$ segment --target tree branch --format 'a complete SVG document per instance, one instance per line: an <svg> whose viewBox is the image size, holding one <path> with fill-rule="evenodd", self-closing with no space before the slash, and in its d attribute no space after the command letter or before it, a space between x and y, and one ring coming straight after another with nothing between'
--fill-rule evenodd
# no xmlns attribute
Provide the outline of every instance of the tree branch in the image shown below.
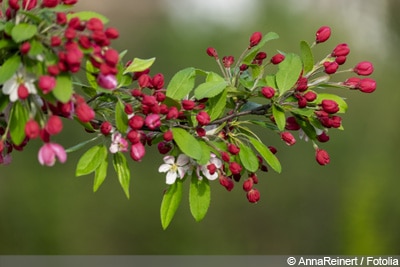
<svg viewBox="0 0 400 267"><path fill-rule="evenodd" d="M234 118L237 118L242 116L251 115L266 115L271 106L271 104L265 104L267 105L263 105L254 109L241 112L235 113L228 115L227 116L214 121L209 124L210 125L212 125L221 124Z"/></svg>

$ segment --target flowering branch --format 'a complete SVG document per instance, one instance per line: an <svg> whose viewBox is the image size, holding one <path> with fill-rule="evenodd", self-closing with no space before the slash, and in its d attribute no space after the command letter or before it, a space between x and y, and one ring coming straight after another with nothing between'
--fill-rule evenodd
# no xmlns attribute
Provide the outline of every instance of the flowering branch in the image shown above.
<svg viewBox="0 0 400 267"><path fill-rule="evenodd" d="M282 169L274 147L264 143L253 131L253 127L277 133L282 141L292 147L297 141L293 133L298 132L300 138L311 141L317 163L324 166L330 162L329 153L319 146L330 140L328 132L333 129L343 129L341 114L347 111L347 102L335 92L330 94L320 89L341 88L371 93L377 88L374 79L358 77L372 75L374 68L370 62L364 61L351 68L340 71L339 67L345 63L350 50L347 44L339 44L322 60L314 60L313 48L329 40L331 29L325 25L317 30L313 44L302 40L299 54L281 52L268 59L267 53L262 50L267 43L280 37L273 31L262 36L261 32L253 32L243 52L236 61L234 56L220 57L213 46L206 49L207 55L215 59L220 69L220 74L191 67L181 70L174 75L166 86L163 74L150 75L155 59L135 59L124 62L125 52L120 53L111 47L111 42L119 37L117 29L106 26L109 19L94 12L70 12L71 8L78 0L0 0L0 164L9 164L14 151L22 151L31 139L40 139L44 143L38 152L39 163L48 166L66 162L68 154L90 145L78 161L75 176L94 174L93 191L97 191L104 182L110 161L125 194L129 199L131 175L126 158L140 162L146 154L147 146L156 145L160 154L165 155L158 171L166 174L167 189L164 194L161 206L161 222L164 229L168 227L181 201L184 181L190 182L189 199L191 212L196 221L203 220L210 204L210 183L216 180L229 191L240 182L249 202L254 203L260 201L260 194L256 187L259 181L257 171L265 172L271 169L279 173ZM74 120L89 133L97 135L67 150L51 140L63 131L63 120ZM357 74L344 81L333 81L335 74L344 72ZM86 84L78 83L77 72L86 73ZM196 78L204 81L196 86ZM256 121L247 115L257 115Z"/></svg>

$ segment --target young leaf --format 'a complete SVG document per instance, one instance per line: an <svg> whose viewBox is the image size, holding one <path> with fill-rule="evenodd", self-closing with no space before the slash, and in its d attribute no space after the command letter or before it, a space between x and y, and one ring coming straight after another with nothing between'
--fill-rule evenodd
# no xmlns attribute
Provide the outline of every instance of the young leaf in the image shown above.
<svg viewBox="0 0 400 267"><path fill-rule="evenodd" d="M61 102L66 103L70 100L73 93L73 88L72 81L70 76L71 75L61 74L57 76L56 81L56 87L54 88L52 92L55 97Z"/></svg>
<svg viewBox="0 0 400 267"><path fill-rule="evenodd" d="M98 88L99 87L97 83L95 75L92 74L95 73L95 69L92 63L88 60L86 62L86 78L88 81L90 86L94 89Z"/></svg>
<svg viewBox="0 0 400 267"><path fill-rule="evenodd" d="M78 162L75 174L77 176L81 176L89 174L95 171L104 160L107 156L107 148L103 145L98 145L91 148L82 155Z"/></svg>
<svg viewBox="0 0 400 267"><path fill-rule="evenodd" d="M347 110L348 106L344 99L337 95L332 94L320 93L322 94L318 94L317 99L314 101L317 103L321 103L323 99L324 100L333 100L338 104L339 108L338 114L339 113L345 113Z"/></svg>
<svg viewBox="0 0 400 267"><path fill-rule="evenodd" d="M95 171L95 174L93 188L93 192L96 192L102 184L106 178L108 165L108 160L106 156Z"/></svg>
<svg viewBox="0 0 400 267"><path fill-rule="evenodd" d="M242 143L238 145L240 148L239 157L245 169L249 171L250 172L255 172L257 171L259 167L259 163L258 159L251 148Z"/></svg>
<svg viewBox="0 0 400 267"><path fill-rule="evenodd" d="M25 23L21 23L14 26L11 32L11 36L12 38L16 43L20 43L29 39L36 35L37 31L37 27L38 26Z"/></svg>
<svg viewBox="0 0 400 267"><path fill-rule="evenodd" d="M286 121L285 113L282 109L275 105L272 106L272 111L274 118L279 130L282 131L285 129Z"/></svg>
<svg viewBox="0 0 400 267"><path fill-rule="evenodd" d="M201 84L196 88L194 92L197 99L210 98L216 96L222 92L227 86L227 85L226 81L211 81L213 82L208 82Z"/></svg>
<svg viewBox="0 0 400 267"><path fill-rule="evenodd" d="M29 116L29 112L22 106L21 102L17 101L16 101L12 107L9 121L10 125L10 132L11 138L14 144L16 145L20 145L24 140L26 135L25 134L25 127L26 123L28 120Z"/></svg>
<svg viewBox="0 0 400 267"><path fill-rule="evenodd" d="M116 128L117 128L119 132L124 133L127 131L128 127L128 119L127 115L124 110L124 104L119 100L116 105L115 110L115 114Z"/></svg>
<svg viewBox="0 0 400 267"><path fill-rule="evenodd" d="M270 151L268 147L267 147L262 143L256 139L252 137L248 137L249 141L251 142L254 147L260 154L267 163L273 169L277 172L280 173L281 171L281 165L279 161L274 154Z"/></svg>
<svg viewBox="0 0 400 267"><path fill-rule="evenodd" d="M207 82L221 82L226 80L221 76L218 74L214 72L210 72L207 74L206 81Z"/></svg>
<svg viewBox="0 0 400 267"><path fill-rule="evenodd" d="M91 19L92 18L96 18L100 19L103 23L103 24L107 24L109 21L109 19L103 15L96 12L90 11L79 11L81 12L68 13L67 16L68 21L75 17L79 18L80 20L87 21Z"/></svg>
<svg viewBox="0 0 400 267"><path fill-rule="evenodd" d="M299 77L302 70L302 62L299 56L295 54L289 53L291 54L287 54L285 60L280 63L279 66L278 72L276 74L276 81L279 91L280 95L282 95L287 91L291 89L296 83Z"/></svg>
<svg viewBox="0 0 400 267"><path fill-rule="evenodd" d="M143 71L151 67L155 61L157 59L155 58L146 59L134 58L132 62L129 66L127 66L123 73L124 75L128 73L139 72Z"/></svg>
<svg viewBox="0 0 400 267"><path fill-rule="evenodd" d="M17 55L15 55L6 60L0 68L0 84L3 84L13 76L17 71L20 66L21 62L21 58Z"/></svg>
<svg viewBox="0 0 400 267"><path fill-rule="evenodd" d="M210 205L211 196L211 192L210 188L209 181L206 179L199 180L195 172L192 176L190 187L189 196L189 200L190 210L192 215L197 222L200 222L205 216L207 212Z"/></svg>
<svg viewBox="0 0 400 267"><path fill-rule="evenodd" d="M130 195L129 194L130 175L130 171L127 163L126 158L121 152L116 152L118 153L113 154L113 165L118 177L119 182L126 195L126 196L129 200Z"/></svg>
<svg viewBox="0 0 400 267"><path fill-rule="evenodd" d="M191 92L194 87L195 83L195 79L196 71L194 68L190 67L182 70L175 74L172 78L167 87L166 96L177 100L181 100L187 95Z"/></svg>
<svg viewBox="0 0 400 267"><path fill-rule="evenodd" d="M300 45L301 51L301 57L303 64L304 70L304 74L306 74L312 70L314 66L314 59L311 48L310 48L309 44L305 41L301 41Z"/></svg>
<svg viewBox="0 0 400 267"><path fill-rule="evenodd" d="M227 90L224 90L223 92L218 95L209 99L207 102L207 107L206 111L207 111L210 117L211 121L212 121L218 118L224 111L226 106L227 98Z"/></svg>
<svg viewBox="0 0 400 267"><path fill-rule="evenodd" d="M188 156L194 159L199 160L203 157L202 148L200 144L194 136L189 133L185 130L180 128L172 128L174 139L175 142L181 151Z"/></svg>
<svg viewBox="0 0 400 267"><path fill-rule="evenodd" d="M210 147L205 141L201 140L199 142L200 146L201 144L202 155L201 159L200 159L196 162L201 165L203 165L207 164L210 159L211 152L211 148Z"/></svg>
<svg viewBox="0 0 400 267"><path fill-rule="evenodd" d="M177 179L175 183L171 185L165 193L161 204L160 214L162 227L164 230L168 227L174 216L180 203L182 198L183 188L183 182L181 179Z"/></svg>

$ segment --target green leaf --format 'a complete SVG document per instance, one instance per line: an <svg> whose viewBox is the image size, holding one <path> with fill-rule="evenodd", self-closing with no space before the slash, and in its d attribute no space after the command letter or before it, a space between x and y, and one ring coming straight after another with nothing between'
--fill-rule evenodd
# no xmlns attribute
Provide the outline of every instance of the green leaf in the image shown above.
<svg viewBox="0 0 400 267"><path fill-rule="evenodd" d="M207 111L210 117L211 121L212 121L218 118L224 111L226 106L227 98L227 90L224 90L223 92L218 95L209 99L207 102L207 107L206 111Z"/></svg>
<svg viewBox="0 0 400 267"><path fill-rule="evenodd" d="M210 159L211 152L211 148L209 146L205 141L201 140L199 142L200 146L201 144L202 157L196 162L200 165L204 165L207 164Z"/></svg>
<svg viewBox="0 0 400 267"><path fill-rule="evenodd" d="M21 58L17 55L15 55L6 60L0 68L0 84L3 84L13 76L17 71L20 66L21 62Z"/></svg>
<svg viewBox="0 0 400 267"><path fill-rule="evenodd" d="M306 74L311 71L313 70L314 64L314 59L313 54L311 48L307 42L305 41L301 41L300 45L301 51L301 57L303 64L304 70L304 74Z"/></svg>
<svg viewBox="0 0 400 267"><path fill-rule="evenodd" d="M199 142L193 135L189 133L185 130L180 128L172 128L172 132L174 137L174 140L177 145L182 152L188 156L194 159L199 160L201 159L203 155L202 151L202 147Z"/></svg>
<svg viewBox="0 0 400 267"><path fill-rule="evenodd" d="M67 103L71 99L73 92L73 86L72 81L70 75L65 74L61 74L57 76L56 81L56 86L53 90L52 92L55 98L56 97L60 102Z"/></svg>
<svg viewBox="0 0 400 267"><path fill-rule="evenodd" d="M24 140L26 135L25 134L25 125L29 118L29 112L22 105L19 101L16 101L13 106L11 110L10 119L9 121L10 125L10 133L12 141L15 145L20 145Z"/></svg>
<svg viewBox="0 0 400 267"><path fill-rule="evenodd" d="M270 41L279 38L279 36L277 33L273 32L270 32L263 36L263 37L259 44L253 47L250 51L246 56L242 62L243 63L249 65L251 64L254 59L256 55L265 44Z"/></svg>
<svg viewBox="0 0 400 267"><path fill-rule="evenodd" d="M28 55L32 57L35 57L42 53L44 48L41 42L38 41L34 39L30 42L31 46L31 47L29 51Z"/></svg>
<svg viewBox="0 0 400 267"><path fill-rule="evenodd" d="M80 149L86 145L96 140L103 135L99 135L89 140L84 141L74 146L67 149L65 149L66 153L69 153L74 152Z"/></svg>
<svg viewBox="0 0 400 267"><path fill-rule="evenodd" d="M240 144L239 145L240 150L239 155L239 157L245 169L249 171L250 172L255 172L257 171L259 167L259 163L258 159L251 148L242 143Z"/></svg>
<svg viewBox="0 0 400 267"><path fill-rule="evenodd" d="M11 32L11 36L13 40L17 43L21 43L22 42L30 39L37 34L37 27L38 26L25 23L21 23L14 26Z"/></svg>
<svg viewBox="0 0 400 267"><path fill-rule="evenodd" d="M13 47L16 46L15 44L12 40L6 39L1 39L0 42L0 49Z"/></svg>
<svg viewBox="0 0 400 267"><path fill-rule="evenodd" d="M82 155L78 162L75 174L77 176L81 176L89 174L95 171L104 160L107 156L107 148L103 145L98 145L91 148Z"/></svg>
<svg viewBox="0 0 400 267"><path fill-rule="evenodd" d="M95 75L91 74L94 73L95 73L95 69L92 63L88 60L87 62L86 60L86 78L88 81L90 85L93 89L95 89L99 87L97 83Z"/></svg>
<svg viewBox="0 0 400 267"><path fill-rule="evenodd" d="M291 53L286 55L285 60L280 63L278 72L276 74L276 81L279 91L280 95L282 95L287 91L291 89L296 83L301 73L302 69L302 62L299 56Z"/></svg>
<svg viewBox="0 0 400 267"><path fill-rule="evenodd" d="M113 165L118 177L119 182L121 186L124 191L127 198L129 199L130 195L129 193L130 175L130 171L127 163L126 158L121 152L116 152L118 153L113 154Z"/></svg>
<svg viewBox="0 0 400 267"><path fill-rule="evenodd" d="M194 94L197 99L210 98L216 96L222 92L227 86L227 85L226 81L211 81L213 82L208 82L201 84L195 89Z"/></svg>
<svg viewBox="0 0 400 267"><path fill-rule="evenodd" d="M258 151L263 158L271 168L275 170L276 172L281 173L281 165L279 161L274 154L270 151L268 147L266 147L263 143L256 139L252 137L248 137L249 140L257 151Z"/></svg>
<svg viewBox="0 0 400 267"><path fill-rule="evenodd" d="M105 157L104 160L103 160L95 171L95 175L94 179L93 190L95 192L97 191L104 181L107 175L108 161L107 157Z"/></svg>
<svg viewBox="0 0 400 267"><path fill-rule="evenodd" d="M348 106L344 99L341 97L337 95L332 94L320 93L322 94L318 94L317 99L313 102L320 103L323 101L321 100L331 100L335 101L338 105L339 106L339 110L338 113L344 113L347 111L348 107Z"/></svg>
<svg viewBox="0 0 400 267"><path fill-rule="evenodd" d="M211 192L210 188L209 181L206 179L199 180L195 172L192 176L190 187L189 196L189 200L190 210L192 215L197 222L200 222L205 216L207 212L210 205L211 197Z"/></svg>
<svg viewBox="0 0 400 267"><path fill-rule="evenodd" d="M104 23L102 24L107 24L109 21L109 19L103 15L96 12L90 11L82 11L80 12L68 13L67 16L68 21L76 17L80 19L80 20L87 21L93 18L97 18L101 20Z"/></svg>
<svg viewBox="0 0 400 267"><path fill-rule="evenodd" d="M168 85L166 93L166 96L177 100L181 100L187 95L191 92L194 87L195 83L195 79L196 71L194 68L190 67L182 70L175 74L172 78Z"/></svg>
<svg viewBox="0 0 400 267"><path fill-rule="evenodd" d="M181 201L183 192L183 180L179 179L175 182L175 183L171 185L165 193L162 200L160 212L162 228L165 230L169 225L173 218Z"/></svg>
<svg viewBox="0 0 400 267"><path fill-rule="evenodd" d="M282 131L285 129L286 121L285 112L279 107L275 105L272 106L272 111L274 118L279 130Z"/></svg>
<svg viewBox="0 0 400 267"><path fill-rule="evenodd" d="M265 79L266 85L275 89L277 89L278 88L276 82L276 76L274 75L266 75Z"/></svg>
<svg viewBox="0 0 400 267"><path fill-rule="evenodd" d="M119 100L116 105L115 110L115 116L116 128L117 128L119 132L124 133L128 130L128 119L127 115L124 110L125 108L123 103Z"/></svg>
<svg viewBox="0 0 400 267"><path fill-rule="evenodd" d="M151 67L155 61L157 59L155 58L146 59L134 58L132 62L129 66L127 66L123 73L124 74L136 72L140 72L145 70Z"/></svg>
<svg viewBox="0 0 400 267"><path fill-rule="evenodd" d="M226 80L221 76L218 74L213 72L209 72L207 75L206 80L206 82L222 82Z"/></svg>

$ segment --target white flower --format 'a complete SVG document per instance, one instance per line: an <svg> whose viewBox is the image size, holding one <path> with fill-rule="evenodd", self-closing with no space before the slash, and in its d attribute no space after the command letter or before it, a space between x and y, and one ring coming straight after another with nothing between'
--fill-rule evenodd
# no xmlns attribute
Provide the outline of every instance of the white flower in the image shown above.
<svg viewBox="0 0 400 267"><path fill-rule="evenodd" d="M116 132L111 135L112 142L109 148L109 151L114 154L118 152L119 151L124 152L128 151L128 144L127 140L123 138L121 134L118 132Z"/></svg>
<svg viewBox="0 0 400 267"><path fill-rule="evenodd" d="M18 92L20 85L24 85L27 90L29 94L36 94L37 92L36 88L34 84L35 78L35 76L25 71L24 67L21 66L17 72L7 81L3 84L3 86L2 90L5 95L9 95L10 99L11 102L15 102L19 98L18 96Z"/></svg>
<svg viewBox="0 0 400 267"><path fill-rule="evenodd" d="M201 177L200 172L209 180L214 180L218 178L218 171L216 171L222 167L222 161L218 158L217 158L215 154L211 154L211 156L209 161L207 164L199 166L197 166L196 172L199 179L202 179L202 175ZM214 165L215 170L211 173L209 167L208 169L209 164L210 166Z"/></svg>
<svg viewBox="0 0 400 267"><path fill-rule="evenodd" d="M170 155L164 157L164 161L165 163L160 166L158 171L163 173L167 172L166 179L166 183L171 185L175 183L177 177L179 176L180 179L182 179L190 168L190 158L183 154L180 154L177 159L176 164L175 161L175 157Z"/></svg>

